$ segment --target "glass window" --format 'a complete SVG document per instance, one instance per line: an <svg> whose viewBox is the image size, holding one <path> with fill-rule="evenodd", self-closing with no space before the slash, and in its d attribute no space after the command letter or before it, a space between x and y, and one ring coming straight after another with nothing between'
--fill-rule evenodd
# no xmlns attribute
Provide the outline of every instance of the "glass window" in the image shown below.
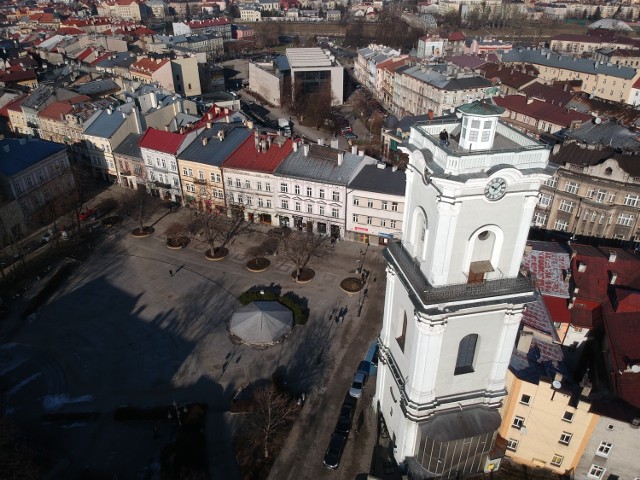
<svg viewBox="0 0 640 480"><path fill-rule="evenodd" d="M282 200L281 201L281 208L287 210L289 207L288 202L289 201L284 199Z"/></svg>
<svg viewBox="0 0 640 480"><path fill-rule="evenodd" d="M556 454L554 454L550 463L553 466L559 467L562 464L564 457Z"/></svg>
<svg viewBox="0 0 640 480"><path fill-rule="evenodd" d="M296 201L295 204L295 211L301 211L301 203L298 201Z"/></svg>
<svg viewBox="0 0 640 480"><path fill-rule="evenodd" d="M337 201L336 202L340 201L340 193L336 191L333 191L332 193L332 197L333 201Z"/></svg>
<svg viewBox="0 0 640 480"><path fill-rule="evenodd" d="M237 188L241 188L241 179L237 178L239 179L236 179L236 186Z"/></svg>
<svg viewBox="0 0 640 480"><path fill-rule="evenodd" d="M630 226L632 226L634 222L634 215L625 213L621 213L618 215L617 222L615 222L619 225Z"/></svg>
<svg viewBox="0 0 640 480"><path fill-rule="evenodd" d="M391 210L394 211L398 211L398 202L392 202L392 206Z"/></svg>
<svg viewBox="0 0 640 480"><path fill-rule="evenodd" d="M369 208L373 208L374 204L373 200L368 200L367 203L367 207Z"/></svg>
<svg viewBox="0 0 640 480"><path fill-rule="evenodd" d="M353 214L353 222L358 223L359 218L358 214Z"/></svg>
<svg viewBox="0 0 640 480"><path fill-rule="evenodd" d="M566 182L565 187L565 191L572 194L577 194L578 192L579 186L580 185L574 182Z"/></svg>
<svg viewBox="0 0 640 480"><path fill-rule="evenodd" d="M529 395L523 394L521 397L520 402L521 404L528 405L530 404L531 397Z"/></svg>
<svg viewBox="0 0 640 480"><path fill-rule="evenodd" d="M262 183L263 182L259 181L257 183L257 190L262 190Z"/></svg>
<svg viewBox="0 0 640 480"><path fill-rule="evenodd" d="M516 416L515 416L511 426L517 429L521 429L524 425L524 417Z"/></svg>
<svg viewBox="0 0 640 480"><path fill-rule="evenodd" d="M324 189L320 189L319 192L319 198L324 199L325 197L325 191Z"/></svg>
<svg viewBox="0 0 640 480"><path fill-rule="evenodd" d="M381 204L383 210L388 210L388 202L386 201L382 201Z"/></svg>
<svg viewBox="0 0 640 480"><path fill-rule="evenodd" d="M339 218L339 209L337 208L332 208L332 212L331 216L334 218Z"/></svg>
<svg viewBox="0 0 640 480"><path fill-rule="evenodd" d="M519 441L514 439L511 439L511 438L507 440L507 444L506 448L509 450L514 451L516 451L518 446Z"/></svg>
<svg viewBox="0 0 640 480"><path fill-rule="evenodd" d="M611 443L605 442L601 442L598 448L597 447L596 455L604 457L608 457L613 445Z"/></svg>
<svg viewBox="0 0 640 480"><path fill-rule="evenodd" d="M272 206L272 204L271 199L266 199L266 208L271 208Z"/></svg>
<svg viewBox="0 0 640 480"><path fill-rule="evenodd" d="M266 183L265 185L265 189L267 192L271 192L271 187L270 183Z"/></svg>
<svg viewBox="0 0 640 480"><path fill-rule="evenodd" d="M300 193L300 187L299 185L295 185L294 188L294 193L297 195L301 194Z"/></svg>
<svg viewBox="0 0 640 480"><path fill-rule="evenodd" d="M312 188L310 187L306 187L306 196L311 197L312 195Z"/></svg>
<svg viewBox="0 0 640 480"><path fill-rule="evenodd" d="M367 219L367 224L370 225L372 224L372 217L368 216Z"/></svg>
<svg viewBox="0 0 640 480"><path fill-rule="evenodd" d="M555 188L557 185L557 177L550 177L545 183L545 185L551 187L551 188Z"/></svg>
<svg viewBox="0 0 640 480"><path fill-rule="evenodd" d="M280 186L280 191L283 193L288 193L288 184L286 183L281 183Z"/></svg>
<svg viewBox="0 0 640 480"><path fill-rule="evenodd" d="M568 222L563 220L557 220L554 225L554 229L557 230L562 231L566 231L568 228Z"/></svg>
<svg viewBox="0 0 640 480"><path fill-rule="evenodd" d="M353 205L355 206L359 206L359 198L355 197L353 199Z"/></svg>
<svg viewBox="0 0 640 480"><path fill-rule="evenodd" d="M600 479L603 477L604 473L606 470L605 468L594 464L592 464L589 470L588 476L589 478Z"/></svg>
<svg viewBox="0 0 640 480"><path fill-rule="evenodd" d="M603 203L604 202L607 195L607 192L608 191L599 189L596 193L594 198L596 202L601 203Z"/></svg>
<svg viewBox="0 0 640 480"><path fill-rule="evenodd" d="M459 344L457 359L454 374L455 375L470 373L474 372L473 365L478 335L476 334L469 334L462 339Z"/></svg>
<svg viewBox="0 0 640 480"><path fill-rule="evenodd" d="M572 434L568 432L562 432L561 437L560 435L559 443L563 444L564 445L569 445L570 442L572 438Z"/></svg>
<svg viewBox="0 0 640 480"><path fill-rule="evenodd" d="M539 205L544 206L544 207L549 206L551 202L552 196L548 194L540 193L539 196L539 202L538 200Z"/></svg>
<svg viewBox="0 0 640 480"><path fill-rule="evenodd" d="M250 180L245 180L245 187L246 189L250 189L251 187Z"/></svg>
<svg viewBox="0 0 640 480"><path fill-rule="evenodd" d="M313 204L309 204L311 203L307 204L307 213L312 214L313 214Z"/></svg>
<svg viewBox="0 0 640 480"><path fill-rule="evenodd" d="M397 221L395 220L391 220L390 223L390 228L394 228L393 229L397 228L396 225L397 225Z"/></svg>
<svg viewBox="0 0 640 480"><path fill-rule="evenodd" d="M319 208L319 215L324 216L325 214L325 207L322 205L320 205Z"/></svg>
<svg viewBox="0 0 640 480"><path fill-rule="evenodd" d="M574 414L573 413L569 411L565 411L563 415L563 420L567 422L572 422Z"/></svg>
<svg viewBox="0 0 640 480"><path fill-rule="evenodd" d="M575 204L573 202L562 199L559 206L559 210L567 213L571 213L573 210Z"/></svg>
<svg viewBox="0 0 640 480"><path fill-rule="evenodd" d="M638 195L626 195L624 199L624 205L631 206L637 206L640 198Z"/></svg>

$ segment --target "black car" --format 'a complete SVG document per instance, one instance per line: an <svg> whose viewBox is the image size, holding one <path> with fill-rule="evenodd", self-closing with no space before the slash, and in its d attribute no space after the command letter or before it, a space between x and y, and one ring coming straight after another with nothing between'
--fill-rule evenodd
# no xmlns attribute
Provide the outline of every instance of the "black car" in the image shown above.
<svg viewBox="0 0 640 480"><path fill-rule="evenodd" d="M352 422L356 408L356 403L352 396L342 404L335 431L337 433L348 434L352 426Z"/></svg>
<svg viewBox="0 0 640 480"><path fill-rule="evenodd" d="M168 209L170 213L176 210L180 207L180 203L173 201L167 201L162 204L163 207Z"/></svg>
<svg viewBox="0 0 640 480"><path fill-rule="evenodd" d="M338 433L333 433L326 451L324 459L324 464L327 468L334 469L338 468L347 438L344 434Z"/></svg>

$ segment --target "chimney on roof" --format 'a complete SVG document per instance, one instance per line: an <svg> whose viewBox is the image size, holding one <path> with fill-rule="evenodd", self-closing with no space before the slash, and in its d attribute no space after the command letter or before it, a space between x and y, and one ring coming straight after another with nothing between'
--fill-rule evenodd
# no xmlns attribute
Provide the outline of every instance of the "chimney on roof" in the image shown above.
<svg viewBox="0 0 640 480"><path fill-rule="evenodd" d="M533 339L533 332L522 330L518 339L517 345L516 347L518 351L524 353L528 353Z"/></svg>
<svg viewBox="0 0 640 480"><path fill-rule="evenodd" d="M353 145L351 148L351 154L353 155L357 155L357 146Z"/></svg>
<svg viewBox="0 0 640 480"><path fill-rule="evenodd" d="M617 280L617 276L618 276L617 272L611 271L610 274L610 282L608 282L612 285L615 285Z"/></svg>
<svg viewBox="0 0 640 480"><path fill-rule="evenodd" d="M230 123L230 116L228 115L225 116L225 121L226 123Z"/></svg>
<svg viewBox="0 0 640 480"><path fill-rule="evenodd" d="M344 152L340 151L338 154L337 160L337 164L338 166L342 166L344 157Z"/></svg>
<svg viewBox="0 0 640 480"><path fill-rule="evenodd" d="M213 114L210 112L208 112L207 115L208 120L212 120L213 118Z"/></svg>
<svg viewBox="0 0 640 480"><path fill-rule="evenodd" d="M307 157L309 153L309 145L305 143L303 146L303 148L304 156Z"/></svg>
<svg viewBox="0 0 640 480"><path fill-rule="evenodd" d="M609 251L609 260L608 258L609 263L614 263L616 260L617 256L617 252L613 251Z"/></svg>
<svg viewBox="0 0 640 480"><path fill-rule="evenodd" d="M219 130L217 135L219 140L222 142L224 140L225 136L224 130Z"/></svg>
<svg viewBox="0 0 640 480"><path fill-rule="evenodd" d="M317 139L317 144L320 146L324 146L324 139L320 138Z"/></svg>
<svg viewBox="0 0 640 480"><path fill-rule="evenodd" d="M220 108L217 106L215 106L214 109L215 115L219 115L220 113Z"/></svg>
<svg viewBox="0 0 640 480"><path fill-rule="evenodd" d="M209 141L209 137L203 136L202 139L202 144L203 146L207 145L208 141Z"/></svg>
<svg viewBox="0 0 640 480"><path fill-rule="evenodd" d="M213 128L212 127L212 123L211 122L207 122L206 124L206 128L209 129Z"/></svg>
<svg viewBox="0 0 640 480"><path fill-rule="evenodd" d="M297 141L293 141L293 151L296 152L297 152L298 148L298 143Z"/></svg>
<svg viewBox="0 0 640 480"><path fill-rule="evenodd" d="M527 105L532 104L534 100L532 97L528 97L526 103L527 101Z"/></svg>
<svg viewBox="0 0 640 480"><path fill-rule="evenodd" d="M339 143L338 138L333 138L331 141L331 148L334 149L338 149L339 147Z"/></svg>

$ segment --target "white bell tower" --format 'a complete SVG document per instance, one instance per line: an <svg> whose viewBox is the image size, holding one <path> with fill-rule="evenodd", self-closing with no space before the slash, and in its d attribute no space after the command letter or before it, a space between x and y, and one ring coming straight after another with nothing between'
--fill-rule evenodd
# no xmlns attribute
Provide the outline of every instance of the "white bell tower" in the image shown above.
<svg viewBox="0 0 640 480"><path fill-rule="evenodd" d="M485 101L479 101L458 108L459 121L435 119L412 127L409 142L400 146L409 156L402 241L390 244L384 254L388 263L384 318L379 341L382 366L378 372L376 399L395 445L396 461L407 463L414 472L428 478L455 478L493 469L500 460L490 455L501 420L497 408L506 394L505 385L506 374L524 306L534 298L534 282L520 273L520 264L540 185L553 173L548 166L549 150L542 144L499 122L503 109ZM440 145L439 133L445 127L450 134L450 145Z"/></svg>

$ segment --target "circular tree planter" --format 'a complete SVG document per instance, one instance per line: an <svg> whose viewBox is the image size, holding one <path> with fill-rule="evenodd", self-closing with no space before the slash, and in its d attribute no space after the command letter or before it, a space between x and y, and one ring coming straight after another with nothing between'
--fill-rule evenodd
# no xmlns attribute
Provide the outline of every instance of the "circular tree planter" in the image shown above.
<svg viewBox="0 0 640 480"><path fill-rule="evenodd" d="M268 269L271 263L268 259L261 257L257 257L247 262L246 266L249 271L254 272L262 272Z"/></svg>
<svg viewBox="0 0 640 480"><path fill-rule="evenodd" d="M313 269L306 267L302 267L300 270L300 274L296 278L297 270L294 270L291 275L292 279L298 283L305 283L309 282L313 279L315 275L315 271Z"/></svg>
<svg viewBox="0 0 640 480"><path fill-rule="evenodd" d="M224 259L228 254L229 252L227 248L223 247L218 247L214 249L209 249L205 252L205 256L208 260L213 261L220 261Z"/></svg>
<svg viewBox="0 0 640 480"><path fill-rule="evenodd" d="M150 236L154 231L154 228L150 226L145 226L141 229L139 228L135 228L132 232L132 236L136 238L142 238Z"/></svg>
<svg viewBox="0 0 640 480"><path fill-rule="evenodd" d="M190 241L189 237L180 237L180 238L173 240L175 239L167 239L167 243L166 244L167 248L176 250L180 249L185 248L189 245Z"/></svg>
<svg viewBox="0 0 640 480"><path fill-rule="evenodd" d="M340 286L343 291L349 294L353 294L357 293L363 289L364 285L360 278L356 277L347 277L341 281Z"/></svg>

